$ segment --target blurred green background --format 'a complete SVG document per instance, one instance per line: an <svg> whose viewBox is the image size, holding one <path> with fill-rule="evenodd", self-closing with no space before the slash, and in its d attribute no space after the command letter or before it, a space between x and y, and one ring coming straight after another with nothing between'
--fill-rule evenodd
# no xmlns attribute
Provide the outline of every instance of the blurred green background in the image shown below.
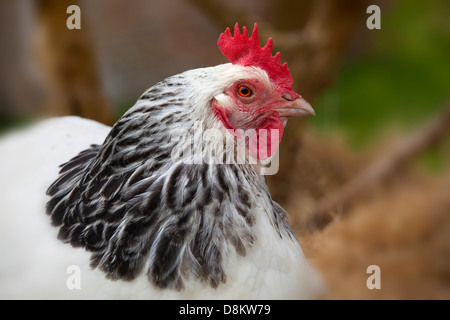
<svg viewBox="0 0 450 320"><path fill-rule="evenodd" d="M351 144L356 147L363 147L387 128L395 126L405 129L413 127L430 118L434 113L450 103L450 2L441 0L431 1L410 0L412 1L394 1L388 10L382 11L382 30L372 30L373 36L366 50L355 55L351 55L344 60L335 83L322 94L316 103L317 116L312 123L321 130L337 130L346 134Z"/></svg>

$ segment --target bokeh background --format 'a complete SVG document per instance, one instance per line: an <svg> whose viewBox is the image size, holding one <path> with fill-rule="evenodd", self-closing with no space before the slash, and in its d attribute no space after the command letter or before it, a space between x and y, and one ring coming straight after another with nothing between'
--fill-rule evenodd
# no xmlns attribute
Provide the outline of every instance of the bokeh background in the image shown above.
<svg viewBox="0 0 450 320"><path fill-rule="evenodd" d="M295 87L316 109L316 117L290 120L280 150L280 172L268 179L273 198L286 208L306 255L331 288L325 299L450 299L450 3L446 1L394 0L362 1L340 0L299 1L287 0L188 0L157 1L153 0L84 0L0 0L0 134L42 118L73 114L112 124L134 103L144 90L166 77L189 69L226 63L216 44L218 36L227 26L259 24L261 43L271 36L283 60L287 62L294 77ZM68 30L66 9L73 3L81 8L81 30ZM365 9L373 3L381 8L381 30L369 30L365 23L370 16ZM377 264L381 271L381 290L368 290L366 268Z"/></svg>

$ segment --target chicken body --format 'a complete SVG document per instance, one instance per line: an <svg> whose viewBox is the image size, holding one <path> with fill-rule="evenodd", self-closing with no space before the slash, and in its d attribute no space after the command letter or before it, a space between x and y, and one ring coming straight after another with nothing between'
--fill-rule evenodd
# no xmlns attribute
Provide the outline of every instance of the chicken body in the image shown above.
<svg viewBox="0 0 450 320"><path fill-rule="evenodd" d="M247 129L252 123L264 128L277 128L286 124L285 117L277 118L277 110L309 110L301 98L283 95L281 99L275 94L278 90L265 71L257 67L224 64L214 67L191 70L164 80L146 91L132 108L111 128L88 120L72 117L50 119L21 132L11 134L0 142L2 165L0 169L2 210L0 218L0 298L102 298L243 299L284 299L313 298L322 284L309 266L295 237L287 222L284 210L271 199L264 177L260 175L260 164L251 163L249 153L243 162L236 161L236 147L224 144L223 137L230 136L237 141L243 137L230 134L230 126ZM173 160L191 144L193 151L204 151L205 147L220 151L218 156L227 163L206 163L197 159L190 163ZM195 137L180 144L180 132L188 133L195 125L211 132L206 142L195 145ZM256 112L245 107L246 103L254 103L259 93L265 100L275 102ZM235 98L243 86L256 94L253 100L247 100L247 95Z"/></svg>

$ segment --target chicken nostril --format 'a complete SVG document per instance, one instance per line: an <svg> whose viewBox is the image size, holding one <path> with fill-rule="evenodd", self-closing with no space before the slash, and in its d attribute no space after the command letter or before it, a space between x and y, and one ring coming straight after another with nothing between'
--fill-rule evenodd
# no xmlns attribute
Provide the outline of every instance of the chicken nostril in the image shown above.
<svg viewBox="0 0 450 320"><path fill-rule="evenodd" d="M292 101L294 100L290 94L288 93L284 93L280 95L282 96L281 97L286 100L288 101Z"/></svg>

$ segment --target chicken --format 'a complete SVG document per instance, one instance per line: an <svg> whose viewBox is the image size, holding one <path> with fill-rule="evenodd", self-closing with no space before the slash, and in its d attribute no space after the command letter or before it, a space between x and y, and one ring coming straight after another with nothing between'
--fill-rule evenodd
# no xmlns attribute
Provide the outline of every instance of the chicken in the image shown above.
<svg viewBox="0 0 450 320"><path fill-rule="evenodd" d="M245 26L242 33L236 23L233 37L229 28L219 37L218 46L231 63L192 70L167 78L148 89L112 128L79 117L64 117L45 120L27 129L9 135L0 142L2 161L0 172L1 183L0 250L0 298L74 298L211 299L283 299L314 298L322 283L304 257L301 247L286 220L286 213L271 197L263 175L268 163L274 158L288 117L314 114L312 107L292 89L293 81L286 64L280 64L280 54L272 55L272 39L261 49L256 24L250 38Z"/></svg>

